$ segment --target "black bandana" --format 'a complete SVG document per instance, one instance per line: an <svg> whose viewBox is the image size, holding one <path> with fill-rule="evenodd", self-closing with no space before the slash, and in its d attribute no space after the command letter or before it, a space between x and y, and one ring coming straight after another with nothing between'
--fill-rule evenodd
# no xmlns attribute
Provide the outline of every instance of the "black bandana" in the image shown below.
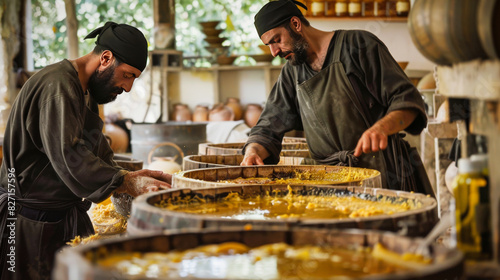
<svg viewBox="0 0 500 280"><path fill-rule="evenodd" d="M261 9L256 15L254 19L254 23L258 33L259 38L266 32L283 24L294 16L301 16L302 14L298 7L295 5L298 5L307 10L306 6L302 3L294 0L279 0L277 1L271 1L264 5Z"/></svg>
<svg viewBox="0 0 500 280"><path fill-rule="evenodd" d="M98 28L88 34L84 39L93 38L98 37L95 44L109 49L118 59L127 64L136 68L142 72L146 66L148 54L148 44L144 34L135 27L125 24L119 24L112 22L108 22L103 26Z"/></svg>

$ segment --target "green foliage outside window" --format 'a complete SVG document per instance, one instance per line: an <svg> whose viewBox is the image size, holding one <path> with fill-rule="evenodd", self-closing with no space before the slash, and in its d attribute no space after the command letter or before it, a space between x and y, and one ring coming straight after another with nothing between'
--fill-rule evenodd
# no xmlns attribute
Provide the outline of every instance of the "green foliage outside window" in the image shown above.
<svg viewBox="0 0 500 280"><path fill-rule="evenodd" d="M260 42L253 24L253 17L267 0L176 0L176 49L183 51L185 56L208 56L209 52L205 48L204 34L200 30L199 21L220 20L219 28L226 29L220 36L229 38L225 43L229 47L232 54L250 54L259 52L257 46ZM87 54L93 49L95 40L82 40L90 31L102 25L107 21L112 21L134 25L144 32L150 43L150 50L154 47L153 36L154 25L153 18L153 0L75 0L77 19L79 23L78 31L79 45L79 55ZM47 65L61 60L67 57L67 33L64 4L64 0L31 0L32 22L33 59L35 68L41 68Z"/></svg>
<svg viewBox="0 0 500 280"><path fill-rule="evenodd" d="M90 52L93 49L95 40L82 40L88 33L108 21L114 21L118 23L127 23L135 26L145 33L147 38L151 38L153 27L152 7L151 0L137 0L131 1L109 0L75 0L76 6L76 13L79 26L77 35L80 41L79 48L79 55L83 55ZM33 28L32 36L33 44L33 58L35 68L40 68L52 63L59 61L67 57L67 53L66 20L63 0L31 0Z"/></svg>

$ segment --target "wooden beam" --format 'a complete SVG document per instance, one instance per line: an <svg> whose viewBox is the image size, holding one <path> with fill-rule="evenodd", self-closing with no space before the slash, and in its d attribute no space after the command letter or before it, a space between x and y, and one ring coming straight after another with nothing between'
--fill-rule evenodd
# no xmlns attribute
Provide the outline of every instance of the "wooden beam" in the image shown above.
<svg viewBox="0 0 500 280"><path fill-rule="evenodd" d="M75 0L65 0L66 20L67 27L68 49L68 59L75 59L79 57L79 48L78 44L79 42L77 33L78 29L78 21L76 17L76 7Z"/></svg>

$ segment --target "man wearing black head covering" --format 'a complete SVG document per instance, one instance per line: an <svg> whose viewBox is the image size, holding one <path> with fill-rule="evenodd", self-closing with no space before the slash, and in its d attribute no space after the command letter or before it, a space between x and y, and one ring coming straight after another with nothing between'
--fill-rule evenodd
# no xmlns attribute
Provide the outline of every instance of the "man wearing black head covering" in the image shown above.
<svg viewBox="0 0 500 280"><path fill-rule="evenodd" d="M403 130L416 135L425 128L427 120L421 96L389 52L386 46L374 35L365 31L355 31L339 30L328 32L311 27L297 6L302 4L296 1L280 0L267 3L255 16L255 27L262 42L270 47L272 55L282 57L288 60L270 94L257 125L253 127L244 149L245 156L242 165L278 163L283 135L290 130L304 130L311 156L316 164L351 165L380 170L382 174L382 187L434 194L418 154L398 133Z"/></svg>
<svg viewBox="0 0 500 280"><path fill-rule="evenodd" d="M4 157L0 172L0 219L1 279L49 279L54 261L55 252L76 236L86 237L94 233L92 224L86 212L92 202L97 203L107 199L112 193L127 193L133 196L171 186L171 175L159 171L143 170L130 172L117 165L113 158L113 153L102 132L103 123L98 114L98 105L112 101L124 91L130 91L134 81L146 67L148 48L144 35L136 28L128 25L109 22L90 33L86 38L97 38L93 52L74 60L65 60L46 67L31 77L22 88L13 105L8 121L3 144Z"/></svg>

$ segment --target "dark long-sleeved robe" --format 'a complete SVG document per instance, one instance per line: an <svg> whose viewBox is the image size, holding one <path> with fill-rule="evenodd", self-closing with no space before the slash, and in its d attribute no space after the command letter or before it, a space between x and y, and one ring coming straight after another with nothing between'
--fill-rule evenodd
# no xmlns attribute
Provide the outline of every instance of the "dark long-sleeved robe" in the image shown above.
<svg viewBox="0 0 500 280"><path fill-rule="evenodd" d="M247 144L258 143L262 145L269 151L270 155L264 162L269 163L278 163L281 149L281 143L284 133L293 129L304 130L304 124L308 125L304 117L311 113L305 106L327 108L323 111L313 113L321 119L326 120L335 120L335 123L354 127L363 126L366 124L353 122L352 116L339 114L334 110L335 106L328 107L323 104L303 104L299 102L300 90L301 85L314 79L334 63L333 54L336 47L341 47L339 59L354 94L361 102L361 110L371 125L392 111L404 109L411 109L418 112L418 116L405 131L416 135L425 128L427 121L423 101L421 95L398 65L384 44L374 35L365 31L356 30L348 31L336 31L331 41L326 59L320 72L313 71L307 64L295 66L285 64L277 81L270 94L263 112L256 126L252 128ZM323 159L336 152L354 150L361 135L344 135L331 135L332 139L337 139L335 143L321 140L321 145L314 145L319 142L309 138L307 139L313 159ZM394 150L390 147L383 152L388 171L387 174L394 174ZM398 181L387 175L386 187L398 189ZM340 32L344 33L342 42L335 46L336 40ZM378 169L378 166L361 166L361 167ZM315 93L308 93L313 101ZM337 83L339 80L331 80L330 83ZM335 101L335 95L330 98Z"/></svg>
<svg viewBox="0 0 500 280"><path fill-rule="evenodd" d="M58 63L48 66L31 77L22 88L12 107L5 134L3 146L4 157L0 172L0 233L4 233L0 242L2 264L5 264L8 230L5 226L7 217L12 216L8 208L15 201L16 210L28 209L47 211L48 216L61 216L61 221L50 222L30 219L17 214L16 237L16 245L19 280L36 274L21 274L33 271L39 275L47 275L54 257L50 254L38 258L39 263L29 263L28 259L21 259L27 254L35 260L39 257L31 255L52 252L77 235L85 236L93 233L93 229L86 211L90 202L99 202L107 198L122 182L127 171L117 165L112 159L113 153L102 132L103 123L99 117L97 104L91 101L82 88L76 71L69 60L64 60ZM55 247L44 252L43 246Z"/></svg>

